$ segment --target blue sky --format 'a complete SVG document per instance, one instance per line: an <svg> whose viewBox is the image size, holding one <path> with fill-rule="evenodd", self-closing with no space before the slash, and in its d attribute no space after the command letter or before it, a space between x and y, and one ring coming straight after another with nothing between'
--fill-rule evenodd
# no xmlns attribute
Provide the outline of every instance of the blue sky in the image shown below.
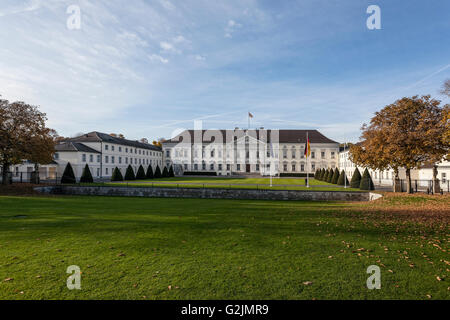
<svg viewBox="0 0 450 320"><path fill-rule="evenodd" d="M96 130L108 133L123 133L129 139L168 137L182 128L193 128L193 120L203 120L203 128L223 128L246 127L248 110L255 115L250 126L278 129L317 129L336 141L357 141L362 123L368 121L374 112L404 96L428 94L449 103L438 91L444 80L450 78L450 1L317 0L279 1L230 0L224 1L192 0L132 0L2 0L0 4L0 95L7 100L22 100L39 106L49 117L48 125L64 136ZM366 26L367 8L371 3L381 7L381 30L368 30ZM81 10L81 30L69 30L65 24L69 16L66 12L69 5L78 5Z"/></svg>

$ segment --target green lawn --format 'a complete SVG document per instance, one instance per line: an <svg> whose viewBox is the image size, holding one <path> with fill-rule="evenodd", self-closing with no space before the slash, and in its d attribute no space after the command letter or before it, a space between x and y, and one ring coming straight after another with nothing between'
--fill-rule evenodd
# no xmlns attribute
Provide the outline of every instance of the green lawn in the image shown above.
<svg viewBox="0 0 450 320"><path fill-rule="evenodd" d="M381 205L329 202L296 202L98 197L25 197L2 196L0 200L0 299L314 299L448 299L448 234L448 211L443 214L426 212L417 218L408 213L411 207L440 205L448 208L448 197L416 201L386 200ZM66 268L70 265L79 265L82 271L82 290L69 291L66 287ZM382 290L370 290L366 289L367 267L374 264L380 266L382 271ZM386 207L400 210L403 205L407 209L396 214L385 213Z"/></svg>
<svg viewBox="0 0 450 320"><path fill-rule="evenodd" d="M350 191L361 191L358 189L354 189L350 188L344 189L344 186L340 186L333 184L312 179L310 179L310 186L309 188L305 186L305 179L301 178L272 178L272 187L270 187L270 178L236 178L214 177L177 177L173 178L169 178L145 180L140 180L128 181L117 183L106 183L106 185L121 185L125 184L129 186L138 187L177 187L200 188L233 188L256 189L279 190L305 190L328 191L339 191L343 190Z"/></svg>

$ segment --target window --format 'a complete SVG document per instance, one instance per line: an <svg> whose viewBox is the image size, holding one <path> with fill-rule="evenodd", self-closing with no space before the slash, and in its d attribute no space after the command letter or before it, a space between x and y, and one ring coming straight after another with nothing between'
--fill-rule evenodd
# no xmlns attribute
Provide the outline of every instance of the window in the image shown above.
<svg viewBox="0 0 450 320"><path fill-rule="evenodd" d="M446 183L447 182L446 177L446 173L442 172L441 175L441 179L442 183Z"/></svg>
<svg viewBox="0 0 450 320"><path fill-rule="evenodd" d="M305 170L305 165L303 164L301 164L301 171L304 172Z"/></svg>
<svg viewBox="0 0 450 320"><path fill-rule="evenodd" d="M204 161L202 164L202 170L206 170L206 164Z"/></svg>
<svg viewBox="0 0 450 320"><path fill-rule="evenodd" d="M100 168L97 168L96 173L97 171L97 177L101 176L100 175Z"/></svg>
<svg viewBox="0 0 450 320"><path fill-rule="evenodd" d="M105 168L105 174L108 175L108 168Z"/></svg>
<svg viewBox="0 0 450 320"><path fill-rule="evenodd" d="M115 151L115 147L113 146L111 146L111 151Z"/></svg>
<svg viewBox="0 0 450 320"><path fill-rule="evenodd" d="M122 162L122 157L119 157L118 160L119 160L119 164L123 163Z"/></svg>
<svg viewBox="0 0 450 320"><path fill-rule="evenodd" d="M109 146L107 145L105 145L105 150L108 150L109 148Z"/></svg>
<svg viewBox="0 0 450 320"><path fill-rule="evenodd" d="M315 156L315 152L311 152L311 158L313 158L314 160Z"/></svg>
<svg viewBox="0 0 450 320"><path fill-rule="evenodd" d="M335 152L331 152L331 159L334 159L335 157Z"/></svg>
<svg viewBox="0 0 450 320"><path fill-rule="evenodd" d="M221 171L222 169L222 164L218 164L218 170Z"/></svg>
<svg viewBox="0 0 450 320"><path fill-rule="evenodd" d="M240 168L240 164L237 164L237 171L238 171L242 170Z"/></svg>
<svg viewBox="0 0 450 320"><path fill-rule="evenodd" d="M54 154L54 159L57 160L59 159L59 154L57 153Z"/></svg>
<svg viewBox="0 0 450 320"><path fill-rule="evenodd" d="M136 161L133 163L137 164L137 158L133 159Z"/></svg>
<svg viewBox="0 0 450 320"><path fill-rule="evenodd" d="M128 153L128 148L125 148L125 152Z"/></svg>
<svg viewBox="0 0 450 320"><path fill-rule="evenodd" d="M270 157L270 151L267 151L267 157Z"/></svg>
<svg viewBox="0 0 450 320"><path fill-rule="evenodd" d="M210 164L210 170L214 170L214 164L212 164L214 163Z"/></svg>
<svg viewBox="0 0 450 320"><path fill-rule="evenodd" d="M324 159L325 157L325 152L321 152L321 158ZM332 154L333 154L333 153L332 152Z"/></svg>
<svg viewBox="0 0 450 320"><path fill-rule="evenodd" d="M128 164L128 159L129 158L125 157L125 163Z"/></svg>
<svg viewBox="0 0 450 320"><path fill-rule="evenodd" d="M315 163L312 163L311 165L312 171L315 171Z"/></svg>
<svg viewBox="0 0 450 320"><path fill-rule="evenodd" d="M113 156L111 156L111 163L114 164L115 162L115 157Z"/></svg>
<svg viewBox="0 0 450 320"><path fill-rule="evenodd" d="M122 147L119 147L119 152L122 152Z"/></svg>
<svg viewBox="0 0 450 320"><path fill-rule="evenodd" d="M231 165L229 164L227 164L227 171L230 171L231 169Z"/></svg>
<svg viewBox="0 0 450 320"><path fill-rule="evenodd" d="M292 157L294 160L296 156L296 152L295 149L292 149L291 153L292 151Z"/></svg>
<svg viewBox="0 0 450 320"><path fill-rule="evenodd" d="M284 164L283 166L283 170L286 171L287 171L287 164Z"/></svg>
<svg viewBox="0 0 450 320"><path fill-rule="evenodd" d="M256 164L256 171L259 171L260 169L260 165L258 164Z"/></svg>
<svg viewBox="0 0 450 320"><path fill-rule="evenodd" d="M82 162L86 162L86 154L82 154Z"/></svg>
<svg viewBox="0 0 450 320"><path fill-rule="evenodd" d="M109 156L105 156L105 163L109 163Z"/></svg>
<svg viewBox="0 0 450 320"><path fill-rule="evenodd" d="M294 164L292 164L292 172L295 172L296 170L296 165Z"/></svg>
<svg viewBox="0 0 450 320"><path fill-rule="evenodd" d="M287 151L285 148L283 151L283 158L287 158Z"/></svg>
<svg viewBox="0 0 450 320"><path fill-rule="evenodd" d="M184 170L187 170L188 169L188 165L186 164L184 164Z"/></svg>
<svg viewBox="0 0 450 320"><path fill-rule="evenodd" d="M135 149L135 154L137 154L137 149Z"/></svg>
<svg viewBox="0 0 450 320"><path fill-rule="evenodd" d="M100 163L101 161L101 155L97 155L97 162Z"/></svg>
<svg viewBox="0 0 450 320"><path fill-rule="evenodd" d="M194 164L194 170L198 170L198 164Z"/></svg>
<svg viewBox="0 0 450 320"><path fill-rule="evenodd" d="M92 163L93 161L93 157L92 153L89 157L89 162Z"/></svg>
<svg viewBox="0 0 450 320"><path fill-rule="evenodd" d="M170 157L170 150L166 150L166 157Z"/></svg>

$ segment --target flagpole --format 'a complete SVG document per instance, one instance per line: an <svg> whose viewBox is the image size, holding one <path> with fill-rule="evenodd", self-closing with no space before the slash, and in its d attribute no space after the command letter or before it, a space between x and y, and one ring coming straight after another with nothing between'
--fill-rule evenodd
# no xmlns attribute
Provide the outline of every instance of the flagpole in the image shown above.
<svg viewBox="0 0 450 320"><path fill-rule="evenodd" d="M306 160L307 176L307 188L309 188L309 172L308 159L309 147L308 143L309 139L308 131L307 133L306 148Z"/></svg>
<svg viewBox="0 0 450 320"><path fill-rule="evenodd" d="M250 128L250 112L248 112L248 131Z"/></svg>

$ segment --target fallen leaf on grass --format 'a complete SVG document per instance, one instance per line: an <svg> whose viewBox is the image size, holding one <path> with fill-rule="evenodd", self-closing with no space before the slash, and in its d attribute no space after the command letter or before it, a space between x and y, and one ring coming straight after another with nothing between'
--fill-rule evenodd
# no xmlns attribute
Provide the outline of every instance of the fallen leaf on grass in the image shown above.
<svg viewBox="0 0 450 320"><path fill-rule="evenodd" d="M312 282L310 281L306 281L302 283L307 286L312 285Z"/></svg>
<svg viewBox="0 0 450 320"><path fill-rule="evenodd" d="M4 282L6 282L14 280L13 278L8 278L4 279Z"/></svg>

